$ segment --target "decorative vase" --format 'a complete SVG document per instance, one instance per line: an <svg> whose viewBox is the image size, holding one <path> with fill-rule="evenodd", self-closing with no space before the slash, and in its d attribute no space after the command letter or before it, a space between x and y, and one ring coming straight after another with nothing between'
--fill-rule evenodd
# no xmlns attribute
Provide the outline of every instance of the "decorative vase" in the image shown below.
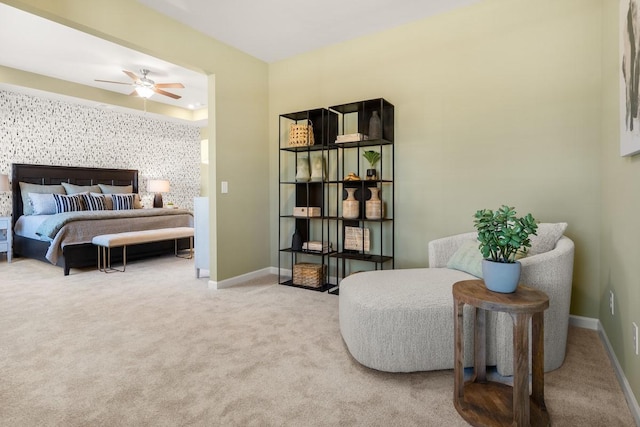
<svg viewBox="0 0 640 427"><path fill-rule="evenodd" d="M355 194L356 188L344 188L347 192L347 199L343 200L343 217L349 219L355 219L359 217L359 205L360 205L359 201L355 198Z"/></svg>
<svg viewBox="0 0 640 427"><path fill-rule="evenodd" d="M369 180L377 180L377 173L376 169L371 168L366 170L366 179Z"/></svg>
<svg viewBox="0 0 640 427"><path fill-rule="evenodd" d="M383 203L379 197L379 193L380 189L376 187L372 187L368 189L371 191L371 198L366 201L366 210L365 215L367 219L382 219L384 215Z"/></svg>
<svg viewBox="0 0 640 427"><path fill-rule="evenodd" d="M482 259L482 272L485 285L489 290L500 293L513 293L517 289L521 271L521 265L519 261L512 263L503 263Z"/></svg>
<svg viewBox="0 0 640 427"><path fill-rule="evenodd" d="M300 157L297 159L296 178L295 176L296 181L306 182L310 180L309 162L307 157Z"/></svg>
<svg viewBox="0 0 640 427"><path fill-rule="evenodd" d="M311 162L311 181L323 181L325 176L325 166L324 155L320 154L312 157Z"/></svg>
<svg viewBox="0 0 640 427"><path fill-rule="evenodd" d="M296 229L292 237L291 249L294 251L301 251L303 246L303 239L301 234L297 228Z"/></svg>
<svg viewBox="0 0 640 427"><path fill-rule="evenodd" d="M373 111L372 116L369 122L369 140L376 139L382 139L381 125L381 121L377 111Z"/></svg>

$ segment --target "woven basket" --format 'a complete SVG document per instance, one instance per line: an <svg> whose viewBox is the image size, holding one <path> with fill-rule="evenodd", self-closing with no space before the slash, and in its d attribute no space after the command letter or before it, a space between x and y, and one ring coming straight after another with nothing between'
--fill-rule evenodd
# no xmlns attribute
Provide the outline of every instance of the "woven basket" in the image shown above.
<svg viewBox="0 0 640 427"><path fill-rule="evenodd" d="M317 288L323 286L326 270L326 265L310 263L299 263L294 265L293 272L293 284L296 285L311 287Z"/></svg>
<svg viewBox="0 0 640 427"><path fill-rule="evenodd" d="M313 126L311 121L309 119L309 124L290 124L288 145L291 147L310 146L315 144L313 130Z"/></svg>

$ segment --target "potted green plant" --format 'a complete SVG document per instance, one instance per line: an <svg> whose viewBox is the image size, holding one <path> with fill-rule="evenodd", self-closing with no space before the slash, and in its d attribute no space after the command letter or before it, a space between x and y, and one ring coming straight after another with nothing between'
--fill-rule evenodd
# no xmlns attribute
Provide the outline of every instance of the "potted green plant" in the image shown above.
<svg viewBox="0 0 640 427"><path fill-rule="evenodd" d="M534 218L530 213L523 217L517 217L515 208L504 205L495 212L489 209L478 210L474 216L474 225L478 232L479 248L483 256L482 267L484 281L487 288L493 291L504 293L510 293L516 290L520 276L521 264L515 259L518 252L522 250L526 251L531 245L529 235L536 235L537 225Z"/></svg>
<svg viewBox="0 0 640 427"><path fill-rule="evenodd" d="M375 166L380 159L381 155L378 151L369 150L363 152L363 157L370 163L370 168L366 172L367 180L377 180L377 174L375 168Z"/></svg>

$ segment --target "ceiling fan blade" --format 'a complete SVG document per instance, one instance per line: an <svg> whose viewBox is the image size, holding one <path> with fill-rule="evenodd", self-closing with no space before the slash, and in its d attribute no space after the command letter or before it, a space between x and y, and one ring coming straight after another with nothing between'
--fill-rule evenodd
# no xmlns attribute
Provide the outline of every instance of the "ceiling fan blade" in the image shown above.
<svg viewBox="0 0 640 427"><path fill-rule="evenodd" d="M156 93L170 97L174 99L180 99L181 97L181 96L171 93L162 90L157 88L153 88L154 92L156 92Z"/></svg>
<svg viewBox="0 0 640 427"><path fill-rule="evenodd" d="M132 80L137 81L139 80L139 77L134 73L126 70L122 70L125 74L129 76Z"/></svg>
<svg viewBox="0 0 640 427"><path fill-rule="evenodd" d="M184 85L181 83L157 83L154 85L158 88L184 88Z"/></svg>
<svg viewBox="0 0 640 427"><path fill-rule="evenodd" d="M130 85L133 83L124 82L110 81L106 80L94 79L94 81L99 82L111 83L118 84L126 85Z"/></svg>

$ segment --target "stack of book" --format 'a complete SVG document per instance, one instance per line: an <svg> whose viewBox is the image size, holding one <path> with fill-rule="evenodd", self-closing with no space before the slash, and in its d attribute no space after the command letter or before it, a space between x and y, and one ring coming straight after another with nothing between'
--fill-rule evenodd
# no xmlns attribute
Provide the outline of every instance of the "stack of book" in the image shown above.
<svg viewBox="0 0 640 427"><path fill-rule="evenodd" d="M330 252L331 248L331 243L329 242L311 241L307 242L304 242L302 248L303 250L308 251L326 253Z"/></svg>
<svg viewBox="0 0 640 427"><path fill-rule="evenodd" d="M354 133L356 134L352 134L338 135L336 140L335 143L341 143L354 142L368 140L368 136L361 133Z"/></svg>

